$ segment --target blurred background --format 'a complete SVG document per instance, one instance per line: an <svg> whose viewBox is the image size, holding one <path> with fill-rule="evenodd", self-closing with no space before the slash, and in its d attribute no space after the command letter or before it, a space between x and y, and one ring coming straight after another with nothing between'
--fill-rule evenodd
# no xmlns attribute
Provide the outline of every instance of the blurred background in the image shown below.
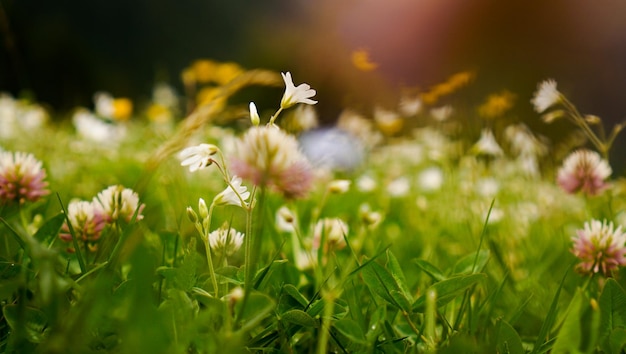
<svg viewBox="0 0 626 354"><path fill-rule="evenodd" d="M307 82L318 91L318 109L323 121L332 121L343 107L350 106L369 111L373 104L392 104L400 89L408 87L427 89L457 72L470 70L475 74L474 82L462 92L464 99L477 105L490 93L508 90L518 95L512 115L536 128L542 124L529 103L538 82L548 78L556 79L560 88L583 112L600 116L608 127L626 118L626 2L621 0L490 1L422 0L267 0L263 1L239 0L91 0L0 0L0 91L36 99L61 115L77 106L91 106L94 92L102 90L137 101L148 100L155 82L166 81L182 92L181 71L196 59L208 58L220 61L234 61L247 68L263 68L292 72L295 83ZM365 68L354 65L354 52L365 53ZM614 152L619 160L624 146L621 142Z"/></svg>

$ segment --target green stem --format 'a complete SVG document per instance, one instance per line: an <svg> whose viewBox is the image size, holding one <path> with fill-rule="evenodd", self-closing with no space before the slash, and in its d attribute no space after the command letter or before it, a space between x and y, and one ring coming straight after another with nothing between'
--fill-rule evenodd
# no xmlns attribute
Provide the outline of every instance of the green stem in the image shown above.
<svg viewBox="0 0 626 354"><path fill-rule="evenodd" d="M282 111L283 109L284 108L280 107L279 108L273 116L271 117L269 122L268 125L269 126L273 125L276 119Z"/></svg>
<svg viewBox="0 0 626 354"><path fill-rule="evenodd" d="M214 207L216 203L212 202L209 208L208 217L207 215L206 225L203 225L204 231L202 238L205 245L205 249L207 257L207 261L212 282L213 288L214 288L215 298L218 298L219 291L218 287L214 268L212 258L209 240L209 236L211 223L211 219Z"/></svg>
<svg viewBox="0 0 626 354"><path fill-rule="evenodd" d="M324 300L325 301L321 327L320 336L318 340L319 345L317 349L317 354L323 354L327 353L327 347L329 338L331 317L332 317L334 304L334 296L331 289L331 292L327 293Z"/></svg>

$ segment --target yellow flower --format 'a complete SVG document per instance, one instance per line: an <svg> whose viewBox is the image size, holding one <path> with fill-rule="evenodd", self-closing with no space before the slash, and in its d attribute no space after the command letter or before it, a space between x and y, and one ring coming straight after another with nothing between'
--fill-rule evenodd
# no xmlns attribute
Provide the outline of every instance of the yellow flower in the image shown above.
<svg viewBox="0 0 626 354"><path fill-rule="evenodd" d="M366 49L360 49L352 52L352 62L355 67L359 70L367 72L376 69L378 65L370 60L369 53Z"/></svg>
<svg viewBox="0 0 626 354"><path fill-rule="evenodd" d="M113 118L119 121L124 121L128 120L131 116L133 109L133 104L131 100L127 98L117 98L113 100Z"/></svg>
<svg viewBox="0 0 626 354"><path fill-rule="evenodd" d="M486 118L495 118L503 115L507 111L513 107L516 96L512 93L506 90L505 90L500 93L488 96L486 101L478 108L478 113L482 116Z"/></svg>

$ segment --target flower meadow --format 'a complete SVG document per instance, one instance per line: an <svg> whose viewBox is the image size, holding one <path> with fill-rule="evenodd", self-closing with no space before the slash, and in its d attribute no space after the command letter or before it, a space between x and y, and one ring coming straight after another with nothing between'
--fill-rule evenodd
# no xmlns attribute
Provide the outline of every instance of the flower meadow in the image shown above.
<svg viewBox="0 0 626 354"><path fill-rule="evenodd" d="M580 113L551 79L538 83L536 92L515 94L507 91L491 95L471 109L444 103L445 97L471 84L471 73L459 73L425 91L399 93L395 107L376 107L370 114L347 106L333 126L321 126L316 113L317 93L303 78L261 69L247 70L235 64L200 59L182 72L185 93L179 94L166 84L157 84L148 103L138 104L103 91L95 94L93 108L77 107L69 119L52 119L43 105L5 95L0 96L0 349L9 353L622 353L626 345L626 183L610 165L609 153L623 126L617 125L606 135L601 118ZM568 136L556 143L506 115L514 104L532 106L536 114L523 120L568 127ZM258 109L254 98L244 93L265 91L275 100L273 108Z"/></svg>

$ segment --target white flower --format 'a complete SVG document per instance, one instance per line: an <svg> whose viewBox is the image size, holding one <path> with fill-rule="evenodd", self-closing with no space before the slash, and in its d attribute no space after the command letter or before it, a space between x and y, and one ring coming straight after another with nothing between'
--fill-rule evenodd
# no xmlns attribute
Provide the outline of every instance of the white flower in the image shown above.
<svg viewBox="0 0 626 354"><path fill-rule="evenodd" d="M561 95L557 89L557 82L551 79L542 82L538 85L538 89L535 94L531 102L534 106L535 110L539 113L543 112L560 101Z"/></svg>
<svg viewBox="0 0 626 354"><path fill-rule="evenodd" d="M346 246L345 237L348 235L349 231L348 225L342 220L338 218L325 218L318 221L314 228L313 247L314 250L319 249L323 237L325 240L325 250L332 247L334 249L340 249Z"/></svg>
<svg viewBox="0 0 626 354"><path fill-rule="evenodd" d="M114 100L113 96L111 94L104 92L96 92L93 97L95 108L96 113L101 116L109 118L109 117L113 117L114 113L115 113Z"/></svg>
<svg viewBox="0 0 626 354"><path fill-rule="evenodd" d="M105 122L86 109L80 109L75 112L72 118L73 123L79 135L88 140L103 144L111 145L120 142L125 135L126 131L124 126Z"/></svg>
<svg viewBox="0 0 626 354"><path fill-rule="evenodd" d="M247 191L247 187L242 184L242 179L236 176L233 176L228 187L223 191L215 197L215 201L216 205L231 205L240 206L244 209L246 206L246 201L250 196L250 192Z"/></svg>
<svg viewBox="0 0 626 354"><path fill-rule="evenodd" d="M373 191L377 187L377 183L376 180L372 177L368 175L364 175L360 177L359 177L357 181L357 187L360 192L364 192L365 193Z"/></svg>
<svg viewBox="0 0 626 354"><path fill-rule="evenodd" d="M318 102L311 99L316 93L315 89L311 89L310 85L305 83L301 84L296 87L293 82L290 72L285 73L281 73L286 86L286 89L283 96L281 100L281 108L285 109L290 107L298 103L312 104L316 104Z"/></svg>
<svg viewBox="0 0 626 354"><path fill-rule="evenodd" d="M251 121L254 126L258 126L260 123L260 118L255 104L253 103L255 102L250 102L249 106L250 116Z"/></svg>
<svg viewBox="0 0 626 354"><path fill-rule="evenodd" d="M609 164L596 151L581 149L575 151L567 156L557 174L557 183L567 192L572 194L581 191L588 195L596 195L600 193L608 187L608 183L606 180L612 174L612 170Z"/></svg>
<svg viewBox="0 0 626 354"><path fill-rule="evenodd" d="M453 108L449 105L444 105L446 106L443 106L431 109L430 112L431 115L436 121L441 122L445 121L451 116L453 112Z"/></svg>
<svg viewBox="0 0 626 354"><path fill-rule="evenodd" d="M493 178L489 177L487 178L483 178L476 182L476 190L479 195L489 198L493 198L497 194L500 189L500 185L498 181Z"/></svg>
<svg viewBox="0 0 626 354"><path fill-rule="evenodd" d="M217 255L221 255L230 256L236 252L243 244L244 234L226 225L212 232L208 236L208 241L211 248Z"/></svg>
<svg viewBox="0 0 626 354"><path fill-rule="evenodd" d="M410 97L409 95L403 95L400 100L398 109L402 115L407 116L413 116L417 114L421 111L423 103L419 96Z"/></svg>
<svg viewBox="0 0 626 354"><path fill-rule="evenodd" d="M392 197L401 197L405 196L409 193L410 189L410 185L409 180L405 177L399 177L394 180L388 184L387 189L388 194Z"/></svg>
<svg viewBox="0 0 626 354"><path fill-rule="evenodd" d="M121 185L112 185L99 193L93 200L94 205L99 203L108 221L111 222L121 219L125 220L127 222L131 221L136 211L137 211L136 221L141 220L144 218L142 212L145 206L144 204L139 205L139 197L136 192L128 188L125 188Z"/></svg>
<svg viewBox="0 0 626 354"><path fill-rule="evenodd" d="M472 147L472 151L477 154L489 155L494 156L499 156L503 155L503 151L495 139L494 135L490 129L483 129L479 141Z"/></svg>
<svg viewBox="0 0 626 354"><path fill-rule="evenodd" d="M295 215L285 206L281 206L276 213L276 226L279 231L286 232L295 232L295 228L296 220Z"/></svg>
<svg viewBox="0 0 626 354"><path fill-rule="evenodd" d="M427 191L435 191L440 189L443 184L443 178L444 180L443 171L438 167L431 167L422 171L418 177L419 184L422 190Z"/></svg>
<svg viewBox="0 0 626 354"><path fill-rule="evenodd" d="M200 169L202 169L212 164L212 156L219 150L218 147L212 144L202 144L186 148L179 153L179 157L182 161L180 166L189 166L190 172L194 172Z"/></svg>
<svg viewBox="0 0 626 354"><path fill-rule="evenodd" d="M351 182L350 180L334 180L329 183L328 187L328 191L335 194L341 194L346 193L349 189Z"/></svg>

